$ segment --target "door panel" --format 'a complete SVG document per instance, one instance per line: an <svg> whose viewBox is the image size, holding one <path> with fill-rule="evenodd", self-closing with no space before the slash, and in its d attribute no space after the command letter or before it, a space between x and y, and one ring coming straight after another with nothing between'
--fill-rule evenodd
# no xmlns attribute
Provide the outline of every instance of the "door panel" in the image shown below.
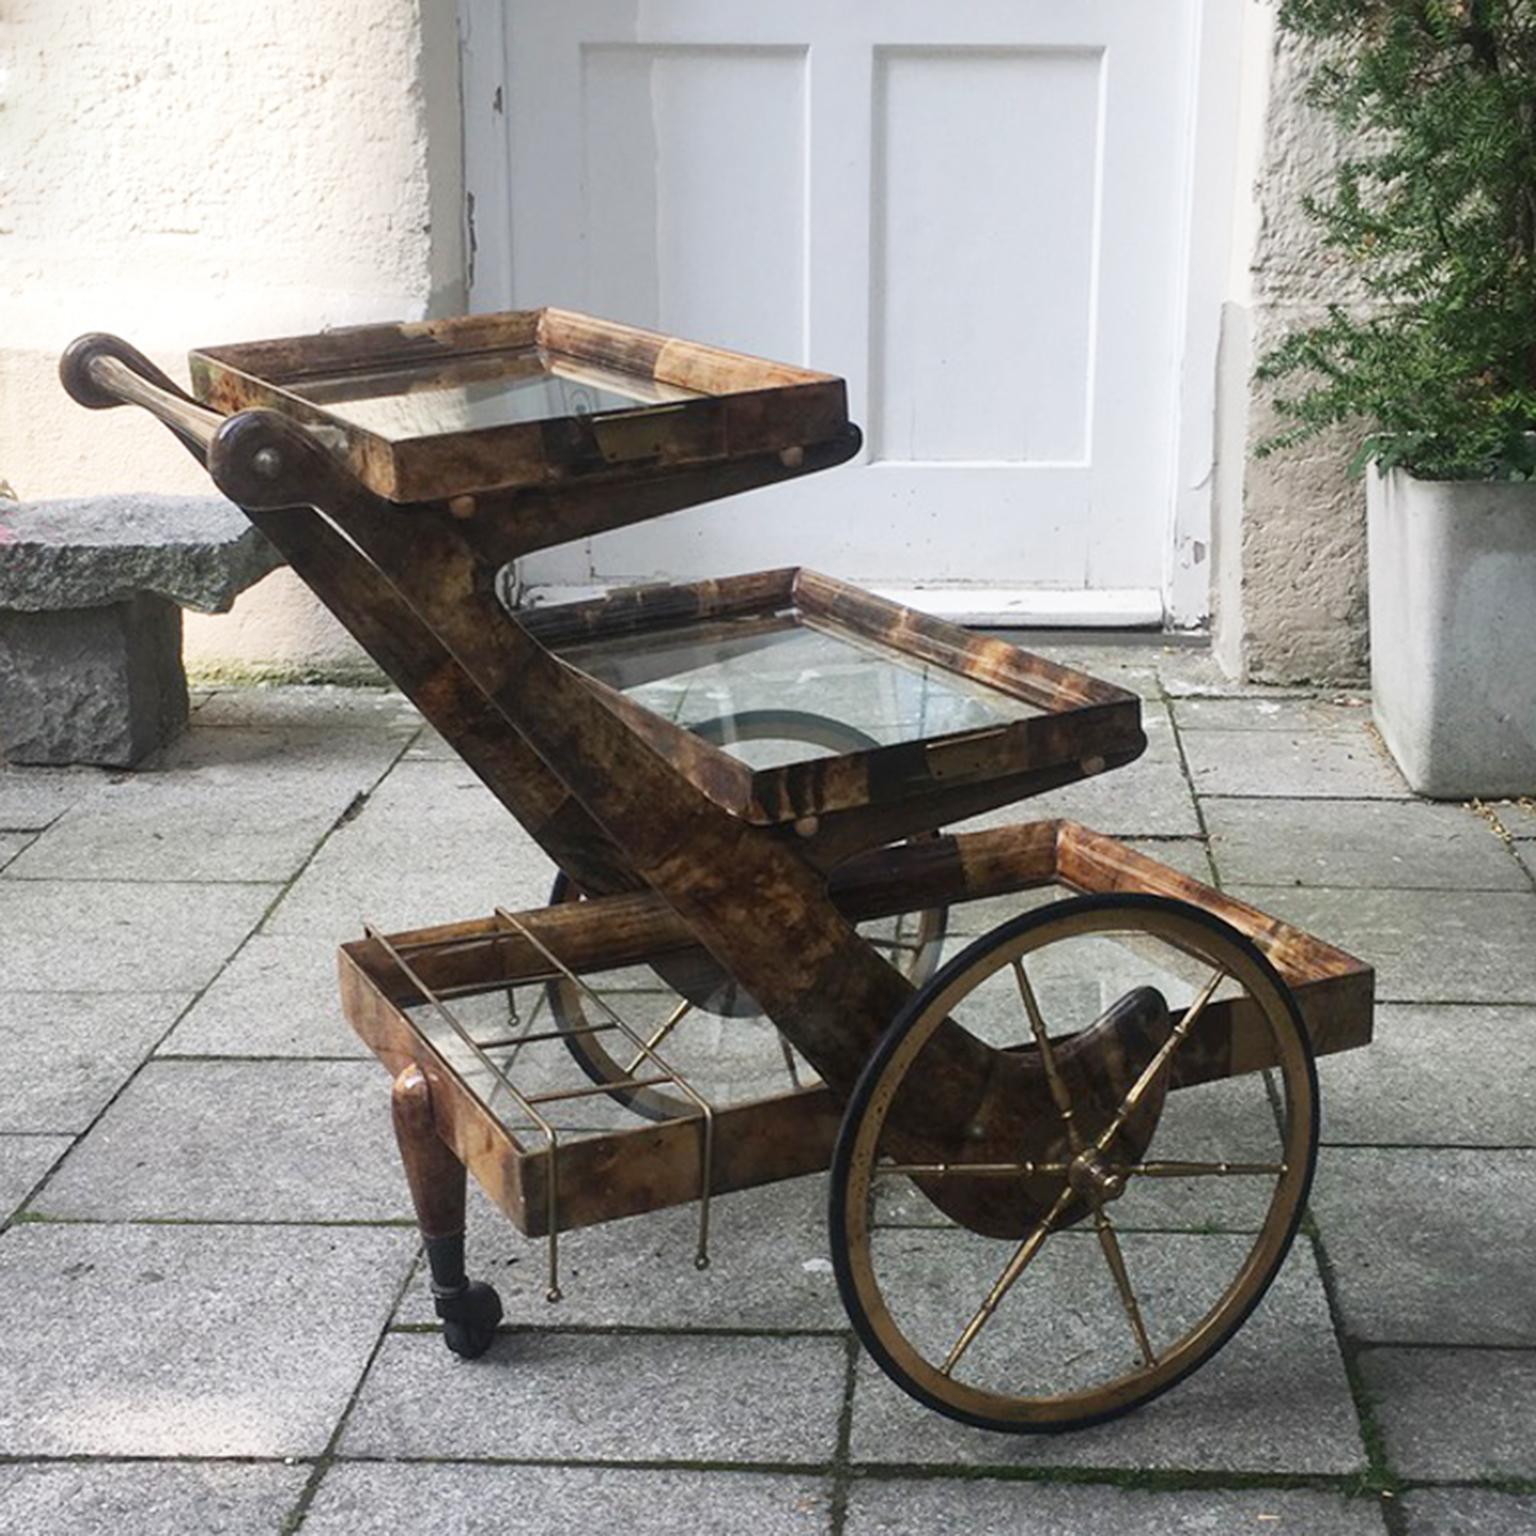
<svg viewBox="0 0 1536 1536"><path fill-rule="evenodd" d="M523 578L536 586L704 576L799 561L881 588L951 585L1158 600L1170 536L1197 0L952 0L940 7L922 0L778 0L770 7L699 0L504 0L511 228L476 228L477 242L509 246L516 304L559 304L844 374L867 445L860 461L824 476L617 532L529 560Z"/></svg>

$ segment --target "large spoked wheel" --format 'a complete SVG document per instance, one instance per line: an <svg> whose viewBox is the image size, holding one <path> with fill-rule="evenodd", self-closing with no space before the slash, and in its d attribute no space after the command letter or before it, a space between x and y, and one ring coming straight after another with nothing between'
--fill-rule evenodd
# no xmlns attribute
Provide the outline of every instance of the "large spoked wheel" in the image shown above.
<svg viewBox="0 0 1536 1536"><path fill-rule="evenodd" d="M675 1053L691 1078L721 1020L732 1020L734 1031L754 1034L751 1053L780 1078L776 1092L814 1081L814 1074L768 1020L757 1002L707 955L702 953L670 957L656 966L657 980L674 995L659 1024L649 1034L647 1044L671 1056ZM550 982L547 1000L571 1054L594 1085L613 1085L609 1097L638 1114L659 1121L697 1113L697 1106L683 1096L652 1087L630 1088L624 1080L641 1074L641 1063L620 1033L591 1029L598 1020L590 1003L567 979ZM874 750L880 743L864 732L831 717L800 710L777 708L746 711L693 725L691 731L759 768L804 756L807 745L829 755ZM937 969L947 926L947 909L939 907L859 925L860 934L917 987L925 983ZM552 906L582 898L576 886L561 872L554 881L549 900Z"/></svg>
<svg viewBox="0 0 1536 1536"><path fill-rule="evenodd" d="M843 1301L860 1339L886 1374L916 1400L964 1423L1010 1432L1063 1431L1119 1416L1160 1395L1212 1357L1250 1315L1284 1262L1304 1208L1315 1162L1318 1110L1314 1057L1292 993L1256 946L1217 916L1179 901L1120 893L1062 901L1004 924L957 955L917 994L881 1040L851 1096L833 1157L830 1202L831 1253ZM956 1039L955 1024L998 1050L1007 1109L994 1091L966 1125L923 1124Z"/></svg>

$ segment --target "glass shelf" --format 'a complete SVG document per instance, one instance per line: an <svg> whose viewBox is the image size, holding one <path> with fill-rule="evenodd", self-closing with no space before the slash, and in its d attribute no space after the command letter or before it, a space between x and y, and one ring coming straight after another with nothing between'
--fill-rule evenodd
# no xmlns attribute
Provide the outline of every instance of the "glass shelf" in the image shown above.
<svg viewBox="0 0 1536 1536"><path fill-rule="evenodd" d="M666 720L697 733L757 768L838 753L912 742L1034 718L1046 712L1020 698L796 613L691 626L684 631L625 637L560 648L562 658Z"/></svg>
<svg viewBox="0 0 1536 1536"><path fill-rule="evenodd" d="M569 417L587 417L698 398L697 392L652 379L630 375L537 348L458 359L449 368L434 359L399 367L321 375L290 385L294 397L326 410L331 416L392 442Z"/></svg>

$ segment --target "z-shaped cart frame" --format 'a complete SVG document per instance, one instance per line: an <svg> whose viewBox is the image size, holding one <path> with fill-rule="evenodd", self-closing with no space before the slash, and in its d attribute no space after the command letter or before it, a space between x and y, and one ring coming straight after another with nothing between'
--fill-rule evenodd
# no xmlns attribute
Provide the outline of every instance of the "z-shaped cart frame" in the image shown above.
<svg viewBox="0 0 1536 1536"><path fill-rule="evenodd" d="M191 357L196 400L121 340L82 336L60 364L66 388L87 407L137 403L166 423L564 873L555 906L347 944L339 961L346 1014L395 1077L395 1120L450 1348L470 1356L488 1347L502 1311L494 1292L464 1274L465 1168L525 1232L550 1238L550 1295L557 1296L559 1231L697 1199L704 1263L711 1195L829 1167L832 1262L853 1324L882 1367L912 1395L949 1415L997 1429L1059 1429L1117 1415L1165 1390L1213 1355L1257 1303L1290 1247L1312 1174L1318 1112L1313 1055L1369 1040L1372 973L1347 955L1076 824L1051 821L943 836L935 830L1132 761L1146 748L1135 695L800 568L629 592L554 609L513 612L498 598L497 573L529 552L830 468L859 450L840 380L550 309L207 349ZM802 634L961 703L967 728L933 731L923 719L877 735L791 707L757 712L754 730L789 743L779 761L752 767L730 748L751 722L669 720L637 700L645 685L699 659L749 668L765 647ZM1164 1328L1144 1312L1114 1206L1133 1188L1234 1185L1268 1190L1211 1305ZM992 1320L1027 1271L1043 1276L1091 1230L1119 1320L1119 1339L1070 1352L1050 1386L1014 1384L1020 1345L1002 1349ZM668 1034L691 1007L723 1020L764 1014L821 1081L719 1106L673 1062ZM1262 1159L1151 1156L1169 1092L1259 1071L1268 1074L1276 1148ZM1125 986L1066 1032L1053 1032L1046 995L1062 956L1112 946L1195 978L1176 1005L1156 985ZM949 908L1057 883L1080 895L1012 917L934 971ZM956 1325L935 1321L934 1242L1003 1245ZM498 1040L462 1023L458 1000L541 988L559 1025ZM636 1029L588 978L624 966L647 966L677 1005L659 1028ZM588 1078L579 1088L530 1089L508 1065L533 1041L568 1045ZM625 1112L627 1126L572 1140L554 1109L587 1100ZM556 417L507 408L517 391L542 390L576 408ZM919 939L874 941L857 925L917 914ZM881 1220L895 1190L930 1215L914 1225ZM997 1034L999 986L1012 998L1006 1040Z"/></svg>

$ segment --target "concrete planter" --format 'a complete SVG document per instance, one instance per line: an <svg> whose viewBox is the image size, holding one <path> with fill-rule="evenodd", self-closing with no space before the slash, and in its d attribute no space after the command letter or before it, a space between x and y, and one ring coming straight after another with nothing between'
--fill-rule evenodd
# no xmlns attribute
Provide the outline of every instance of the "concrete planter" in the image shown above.
<svg viewBox="0 0 1536 1536"><path fill-rule="evenodd" d="M1368 482L1368 509L1371 669L1376 724L1414 791L1435 798L1505 797L1536 793L1536 483L1421 481L1397 469L1384 475L1372 469Z"/></svg>

